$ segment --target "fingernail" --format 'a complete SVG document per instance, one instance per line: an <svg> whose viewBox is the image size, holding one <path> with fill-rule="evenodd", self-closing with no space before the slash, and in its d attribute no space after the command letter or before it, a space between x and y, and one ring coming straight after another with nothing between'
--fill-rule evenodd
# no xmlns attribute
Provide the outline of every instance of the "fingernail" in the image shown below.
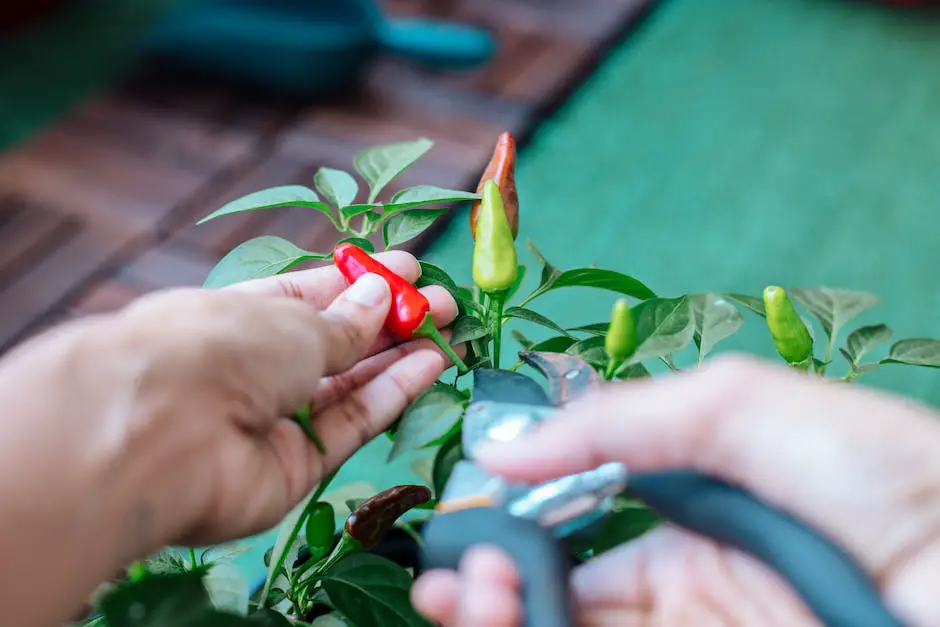
<svg viewBox="0 0 940 627"><path fill-rule="evenodd" d="M365 274L356 281L346 292L346 298L350 301L369 307L373 307L379 305L384 301L389 291L388 284L379 276L375 274Z"/></svg>

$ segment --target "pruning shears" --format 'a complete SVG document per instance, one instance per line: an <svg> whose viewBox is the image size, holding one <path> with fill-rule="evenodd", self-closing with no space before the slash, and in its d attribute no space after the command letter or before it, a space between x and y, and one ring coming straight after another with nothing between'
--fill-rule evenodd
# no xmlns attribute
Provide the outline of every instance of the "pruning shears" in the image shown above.
<svg viewBox="0 0 940 627"><path fill-rule="evenodd" d="M507 370L475 369L472 399L464 417L462 442L465 459L457 463L438 504L438 515L424 527L424 568L456 569L464 552L475 544L498 545L513 558L521 578L525 627L571 627L574 622L567 582L572 563L564 548L564 539L587 531L611 513L616 497L628 490L668 522L753 555L784 578L826 627L902 627L902 623L888 611L872 581L840 548L816 530L734 485L689 469L633 475L621 464L613 463L537 485L515 485L490 474L474 461L473 450L486 440L510 441L553 416L560 407L603 383L593 367L576 357L552 353L522 352L521 359L545 376L549 384L548 392L533 378Z"/></svg>

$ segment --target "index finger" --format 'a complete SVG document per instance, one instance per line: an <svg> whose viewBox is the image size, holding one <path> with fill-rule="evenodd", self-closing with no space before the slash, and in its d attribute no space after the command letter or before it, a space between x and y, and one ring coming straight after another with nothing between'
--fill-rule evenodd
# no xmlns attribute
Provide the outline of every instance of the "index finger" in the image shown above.
<svg viewBox="0 0 940 627"><path fill-rule="evenodd" d="M348 287L348 283L336 267L332 265L326 265L321 267L287 273L275 276L251 280L229 286L224 289L271 296L285 296L302 300L311 304L318 309L325 309ZM375 259L406 280L412 283L420 277L421 273L420 265L414 256L403 251L388 251L374 255Z"/></svg>

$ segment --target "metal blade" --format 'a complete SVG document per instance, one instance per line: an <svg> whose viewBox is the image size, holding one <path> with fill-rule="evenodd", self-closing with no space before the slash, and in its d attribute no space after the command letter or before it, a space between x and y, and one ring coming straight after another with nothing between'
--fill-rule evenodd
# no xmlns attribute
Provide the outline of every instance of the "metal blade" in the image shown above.
<svg viewBox="0 0 940 627"><path fill-rule="evenodd" d="M549 382L552 405L558 406L563 405L579 397L602 384L602 380L592 366L575 356L557 353L522 351L520 355L521 360L539 371Z"/></svg>
<svg viewBox="0 0 940 627"><path fill-rule="evenodd" d="M553 407L548 395L539 383L527 376L507 370L485 369L475 369L474 374L474 385L471 400L471 405L478 402L491 402Z"/></svg>

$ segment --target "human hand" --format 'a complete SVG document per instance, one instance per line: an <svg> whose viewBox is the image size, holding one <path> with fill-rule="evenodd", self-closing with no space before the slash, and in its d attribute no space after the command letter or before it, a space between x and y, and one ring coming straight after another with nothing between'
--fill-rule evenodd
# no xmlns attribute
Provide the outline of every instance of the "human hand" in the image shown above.
<svg viewBox="0 0 940 627"><path fill-rule="evenodd" d="M32 558L19 548L32 545L56 556L56 569L69 576L60 586L65 602L77 603L97 583L134 559L168 544L200 545L242 537L271 528L321 479L397 418L409 402L431 385L449 365L430 341L415 341L395 346L382 329L391 301L388 285L376 275L366 275L349 288L337 269L326 267L214 290L180 289L146 295L120 312L76 321L29 341L0 362L0 400L13 411L0 440L0 494L6 522L0 521L0 548L8 558L2 598L25 603ZM456 304L444 289L425 288L437 326L444 326L456 317ZM413 281L420 275L419 264L410 254L394 252L378 256L390 269ZM289 415L312 400L312 424L327 450L322 455Z"/></svg>
<svg viewBox="0 0 940 627"><path fill-rule="evenodd" d="M829 383L748 359L725 357L700 371L662 380L616 384L563 411L557 419L526 438L480 450L480 461L490 470L517 481L538 482L619 460L636 472L692 468L739 485L819 529L842 546L874 578L890 608L909 625L940 625L940 609L935 600L934 584L940 575L940 425L934 412L904 400L845 385ZM817 621L782 580L753 558L665 524L634 542L611 551L576 569L572 577L579 626L644 626L817 625ZM479 547L467 553L459 572L428 571L415 584L412 597L420 610L443 625L507 627L521 625L522 611L516 570L507 556L492 547Z"/></svg>

